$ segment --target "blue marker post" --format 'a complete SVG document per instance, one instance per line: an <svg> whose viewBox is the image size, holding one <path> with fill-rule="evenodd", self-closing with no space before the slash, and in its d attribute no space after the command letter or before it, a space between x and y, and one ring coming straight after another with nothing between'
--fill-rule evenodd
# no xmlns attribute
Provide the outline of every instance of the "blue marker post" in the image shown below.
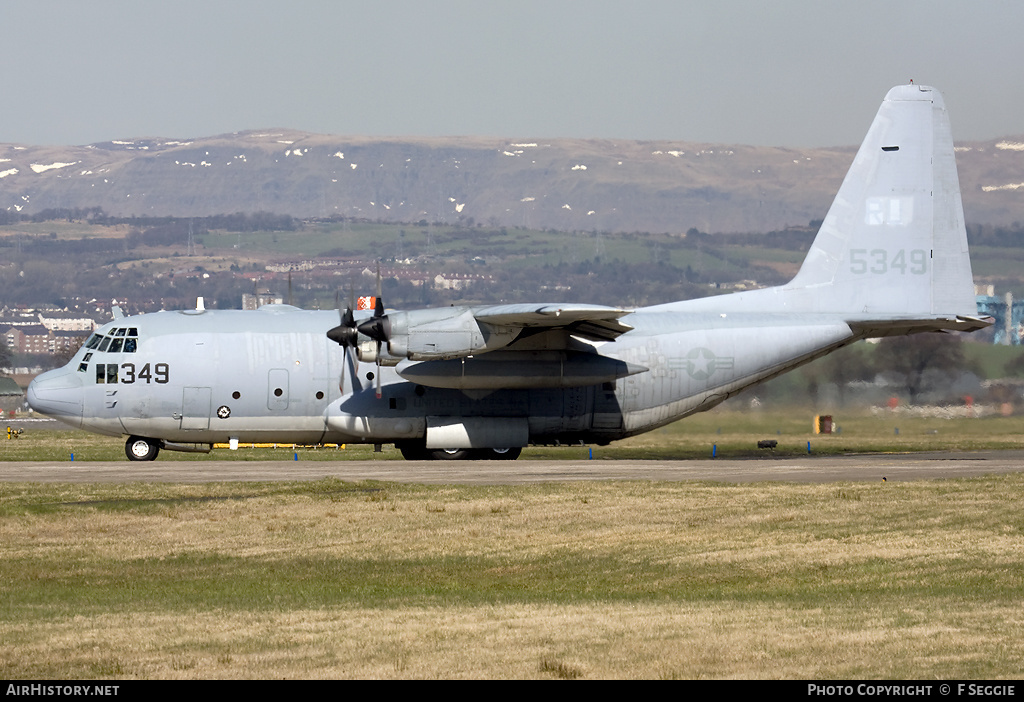
<svg viewBox="0 0 1024 702"><path fill-rule="evenodd" d="M712 458L715 458L717 454L717 444L713 444Z"/></svg>
<svg viewBox="0 0 1024 702"><path fill-rule="evenodd" d="M811 452L811 444L809 440L807 443L807 451L809 455Z"/></svg>
<svg viewBox="0 0 1024 702"><path fill-rule="evenodd" d="M297 452L295 453L294 454L294 461L298 461L298 456Z"/></svg>

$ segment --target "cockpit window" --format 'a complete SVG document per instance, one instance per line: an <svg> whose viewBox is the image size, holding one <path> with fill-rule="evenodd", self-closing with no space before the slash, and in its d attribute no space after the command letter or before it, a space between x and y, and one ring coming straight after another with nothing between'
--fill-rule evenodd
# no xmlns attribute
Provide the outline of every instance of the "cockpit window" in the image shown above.
<svg viewBox="0 0 1024 702"><path fill-rule="evenodd" d="M138 335L137 328L115 328L107 332L107 336L99 334L93 334L84 346L88 349L94 349L101 352L120 353L136 353L138 345Z"/></svg>

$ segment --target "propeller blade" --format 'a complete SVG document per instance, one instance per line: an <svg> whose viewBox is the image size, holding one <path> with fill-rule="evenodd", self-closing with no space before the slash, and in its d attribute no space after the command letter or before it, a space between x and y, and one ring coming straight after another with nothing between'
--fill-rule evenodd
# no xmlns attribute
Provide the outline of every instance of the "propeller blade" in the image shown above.
<svg viewBox="0 0 1024 702"><path fill-rule="evenodd" d="M376 356L376 371L375 375L376 387L376 398L380 400L382 396L381 383L382 383L381 349L382 342L378 339L377 343Z"/></svg>
<svg viewBox="0 0 1024 702"><path fill-rule="evenodd" d="M362 390L362 385L359 378L358 369L359 365L357 356L354 350L346 350L345 359L347 365L350 372L352 391L354 392Z"/></svg>
<svg viewBox="0 0 1024 702"><path fill-rule="evenodd" d="M345 370L347 363L349 355L349 349L346 347L344 350L343 361L339 384L339 390L343 395L345 392Z"/></svg>
<svg viewBox="0 0 1024 702"><path fill-rule="evenodd" d="M385 316L385 309L382 296L382 280L380 270L380 264L378 260L377 264L376 283L376 294L374 314L374 318L380 318Z"/></svg>

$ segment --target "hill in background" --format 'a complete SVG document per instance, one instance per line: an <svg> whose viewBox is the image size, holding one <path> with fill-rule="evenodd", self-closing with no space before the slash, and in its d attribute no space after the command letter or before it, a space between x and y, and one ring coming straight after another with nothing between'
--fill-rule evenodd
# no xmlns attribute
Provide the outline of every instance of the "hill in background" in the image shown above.
<svg viewBox="0 0 1024 702"><path fill-rule="evenodd" d="M396 139L332 136L278 129L246 132L187 140L153 139L120 140L83 146L53 147L0 144L0 210L30 214L53 208L100 208L115 216L202 216L236 212L271 212L301 217L354 217L372 221L457 223L576 231L680 233L693 227L706 232L767 232L823 218L855 153L855 148L796 149L665 142L555 139L440 138ZM1024 138L959 144L957 154L967 222L1000 226L1024 221Z"/></svg>

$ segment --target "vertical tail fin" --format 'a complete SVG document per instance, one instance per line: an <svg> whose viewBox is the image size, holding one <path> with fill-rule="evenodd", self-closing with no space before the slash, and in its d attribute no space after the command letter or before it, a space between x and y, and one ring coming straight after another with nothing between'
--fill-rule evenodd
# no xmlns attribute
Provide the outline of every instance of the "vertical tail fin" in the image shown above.
<svg viewBox="0 0 1024 702"><path fill-rule="evenodd" d="M906 84L889 90L797 276L781 290L786 309L854 315L862 318L952 316L977 316L972 277L950 124L941 94L931 87Z"/></svg>

